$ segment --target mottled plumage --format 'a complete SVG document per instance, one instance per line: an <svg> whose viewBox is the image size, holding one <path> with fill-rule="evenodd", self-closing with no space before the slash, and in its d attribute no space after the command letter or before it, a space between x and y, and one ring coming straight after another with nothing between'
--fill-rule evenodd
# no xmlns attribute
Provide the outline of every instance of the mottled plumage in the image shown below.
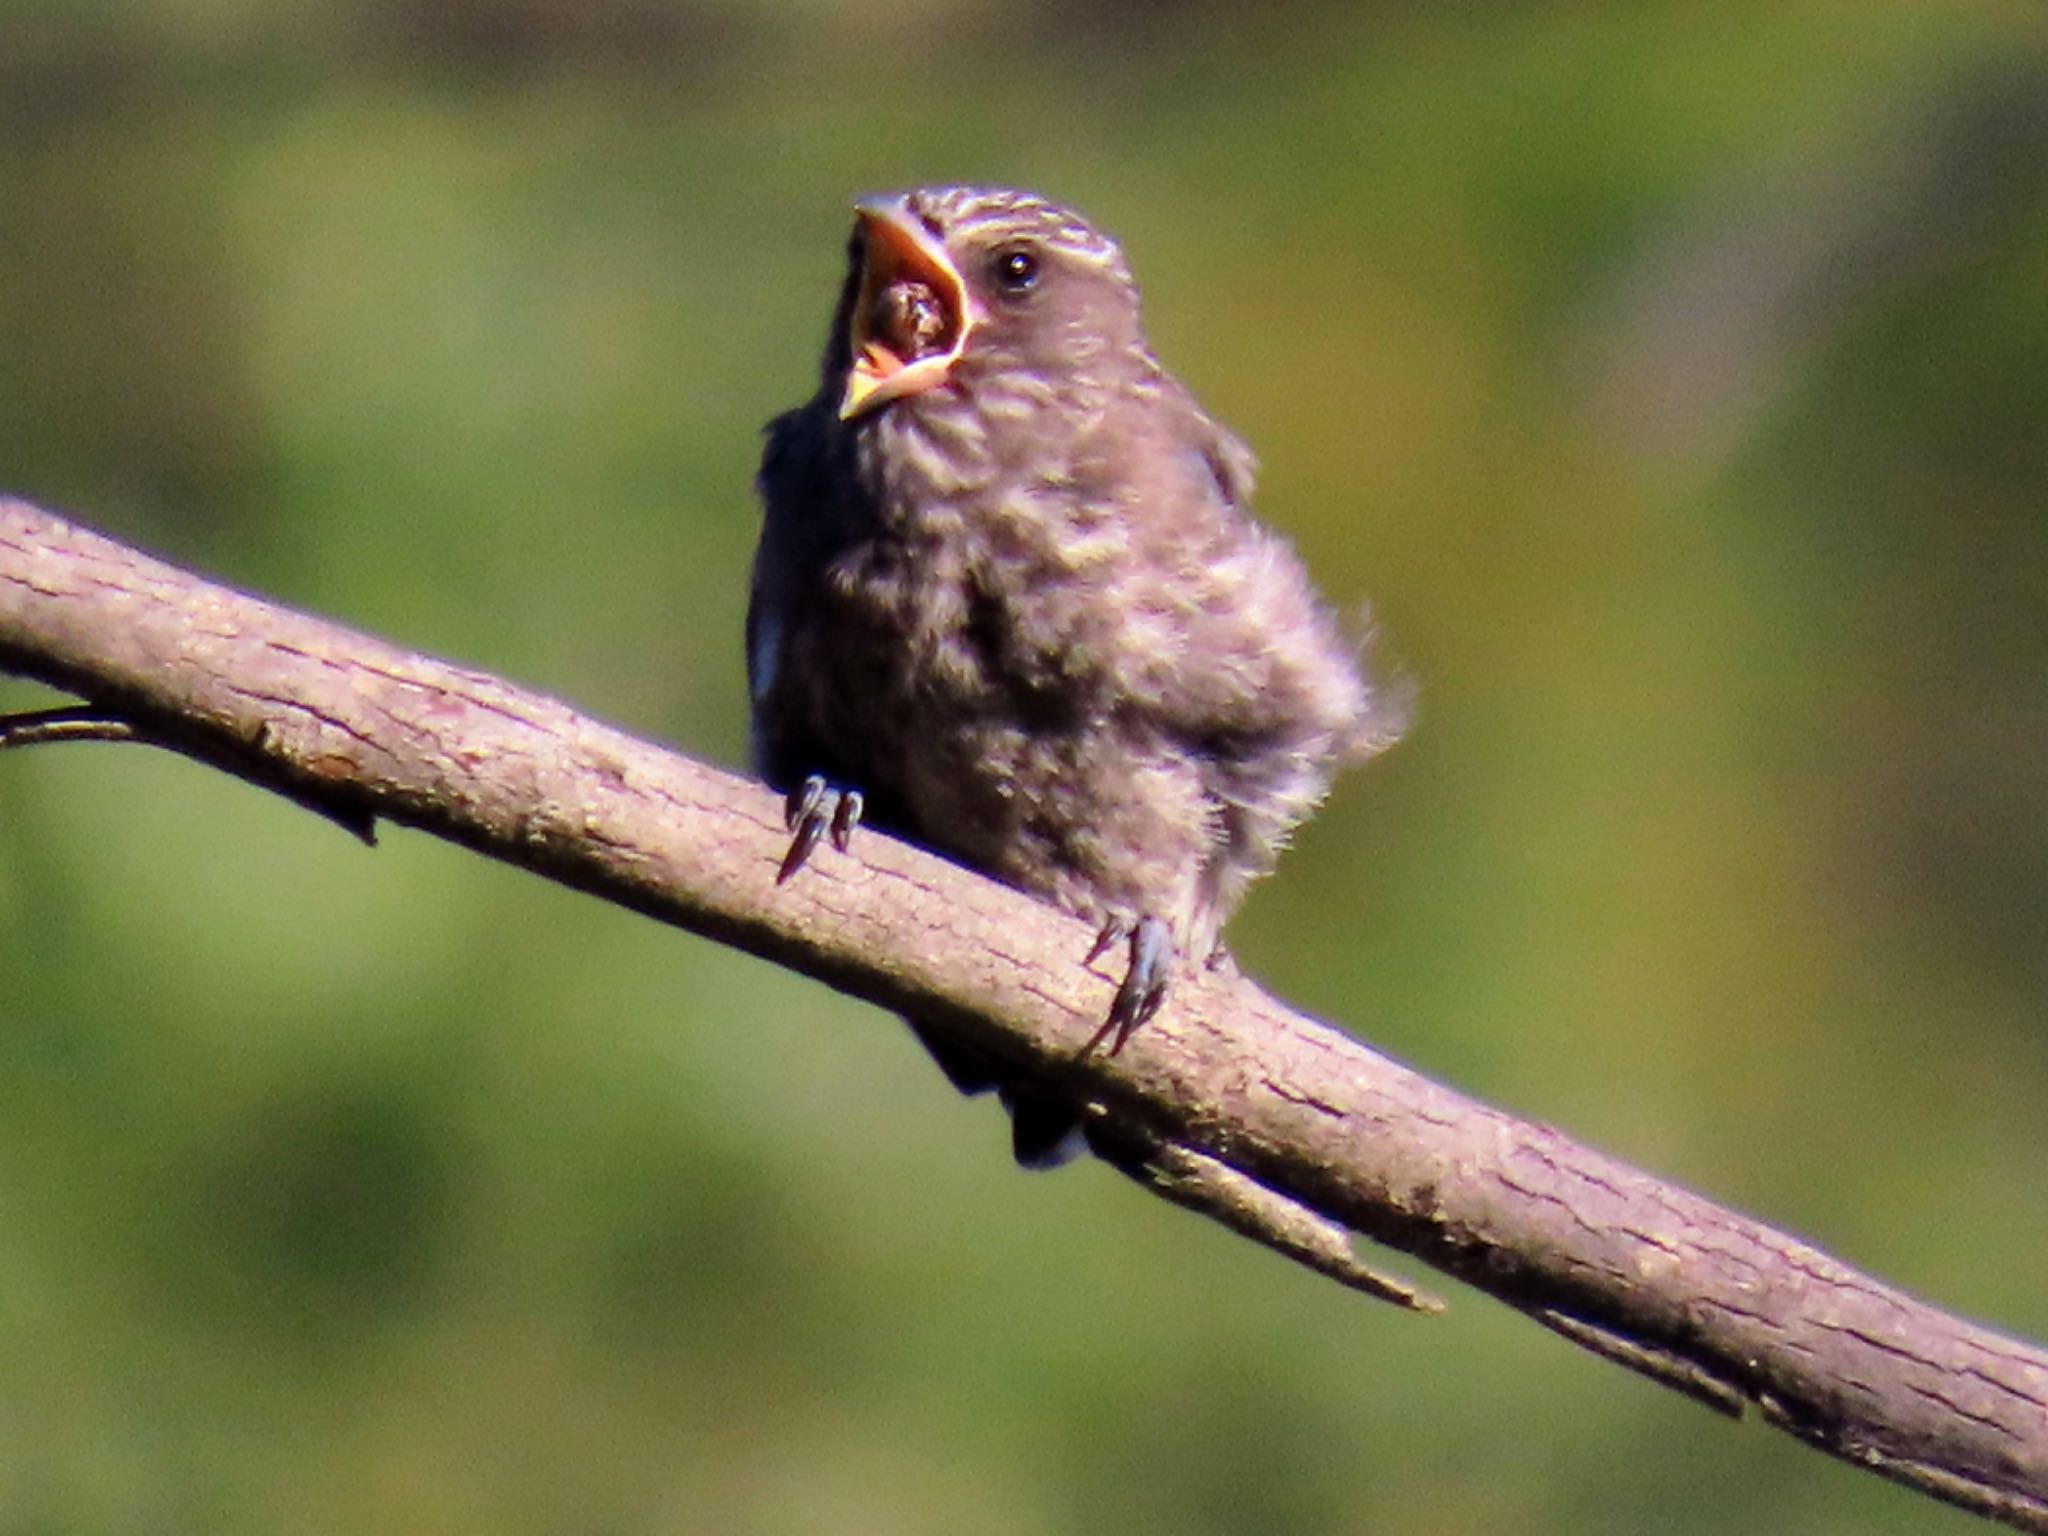
<svg viewBox="0 0 2048 1536"><path fill-rule="evenodd" d="M817 395L772 423L759 482L766 511L747 625L757 764L768 781L796 797L817 776L791 869L826 828L842 840L856 814L1099 923L1133 927L1132 979L1119 994L1118 1039L1158 1001L1165 939L1195 963L1215 953L1219 928L1323 794L1339 761L1384 745L1395 732L1290 548L1251 518L1252 458L1154 359L1141 328L1138 291L1116 246L1073 214L1029 193L944 187L863 204ZM1042 1154L1048 1116L1018 1123L1019 1158ZM935 1052L962 1087L986 1085L977 1069L943 1048Z"/></svg>

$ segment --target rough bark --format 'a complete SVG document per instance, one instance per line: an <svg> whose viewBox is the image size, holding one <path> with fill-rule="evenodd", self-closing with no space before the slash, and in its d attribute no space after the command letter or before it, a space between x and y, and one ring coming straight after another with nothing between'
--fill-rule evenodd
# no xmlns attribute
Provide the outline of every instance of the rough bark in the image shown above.
<svg viewBox="0 0 2048 1536"><path fill-rule="evenodd" d="M588 720L562 703L201 580L20 502L0 501L0 667L76 693L90 708L21 728L23 739L129 733L234 772L367 834L378 819L418 828L797 969L1069 1084L1096 1105L1090 1138L1100 1152L1149 1185L1359 1289L1427 1306L1354 1262L1341 1227L1372 1236L1507 1302L1572 1340L1734 1414L1753 1403L1769 1421L1829 1453L2015 1527L2048 1533L2048 1354L1946 1314L1785 1235L1578 1144L1436 1085L1225 974L1189 979L1119 1056L1085 1052L1114 987L1109 973L1076 964L1093 935L1062 914L900 843L864 833L846 855L827 850L787 885L774 880L787 841L778 800L765 789Z"/></svg>

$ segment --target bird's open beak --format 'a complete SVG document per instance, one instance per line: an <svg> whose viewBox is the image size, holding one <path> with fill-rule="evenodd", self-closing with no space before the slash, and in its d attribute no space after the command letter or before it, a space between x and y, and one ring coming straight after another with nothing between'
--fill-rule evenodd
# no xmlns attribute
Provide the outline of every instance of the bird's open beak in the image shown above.
<svg viewBox="0 0 2048 1536"><path fill-rule="evenodd" d="M851 321L852 366L838 414L845 420L944 382L974 323L970 300L961 275L939 242L899 196L856 203L863 254L860 286Z"/></svg>

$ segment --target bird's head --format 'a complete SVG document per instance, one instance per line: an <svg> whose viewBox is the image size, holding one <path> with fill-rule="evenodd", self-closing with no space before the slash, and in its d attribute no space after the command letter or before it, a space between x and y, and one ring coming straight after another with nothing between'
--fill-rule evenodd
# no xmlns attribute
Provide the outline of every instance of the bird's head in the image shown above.
<svg viewBox="0 0 2048 1536"><path fill-rule="evenodd" d="M976 379L1036 380L1051 387L1103 373L1143 350L1137 289L1116 245L1072 213L1033 194L1013 190L949 187L867 199L857 204L848 279L828 368L841 392L838 411L843 420L860 417L900 400L949 385L965 389Z"/></svg>

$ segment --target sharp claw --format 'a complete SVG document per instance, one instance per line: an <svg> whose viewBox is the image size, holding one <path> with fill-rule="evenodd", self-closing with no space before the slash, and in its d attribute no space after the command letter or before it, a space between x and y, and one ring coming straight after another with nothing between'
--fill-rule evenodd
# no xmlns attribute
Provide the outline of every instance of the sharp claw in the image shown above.
<svg viewBox="0 0 2048 1536"><path fill-rule="evenodd" d="M787 797L785 812L787 828L794 833L817 813L828 792L827 781L821 775L811 775Z"/></svg>
<svg viewBox="0 0 2048 1536"><path fill-rule="evenodd" d="M801 868L815 848L825 828L825 820L815 815L806 815L796 824L794 836L778 871L777 884L785 882Z"/></svg>
<svg viewBox="0 0 2048 1536"><path fill-rule="evenodd" d="M865 800L859 791L834 788L822 775L811 775L786 799L785 822L794 836L777 873L777 884L785 882L801 868L828 832L835 847L844 852L861 818Z"/></svg>
<svg viewBox="0 0 2048 1536"><path fill-rule="evenodd" d="M1165 922L1147 914L1134 921L1116 917L1107 922L1089 959L1096 958L1119 939L1129 936L1129 964L1104 1023L1084 1049L1084 1054L1109 1039L1109 1054L1119 1054L1132 1034L1158 1011L1166 993L1175 949Z"/></svg>
<svg viewBox="0 0 2048 1536"><path fill-rule="evenodd" d="M1133 929L1132 920L1122 915L1113 915L1104 921L1090 950L1084 958L1084 966L1091 964L1117 944L1130 936Z"/></svg>
<svg viewBox="0 0 2048 1536"><path fill-rule="evenodd" d="M831 821L832 842L838 851L843 852L847 850L852 834L860 823L864 808L864 797L860 791L848 789L839 792Z"/></svg>

